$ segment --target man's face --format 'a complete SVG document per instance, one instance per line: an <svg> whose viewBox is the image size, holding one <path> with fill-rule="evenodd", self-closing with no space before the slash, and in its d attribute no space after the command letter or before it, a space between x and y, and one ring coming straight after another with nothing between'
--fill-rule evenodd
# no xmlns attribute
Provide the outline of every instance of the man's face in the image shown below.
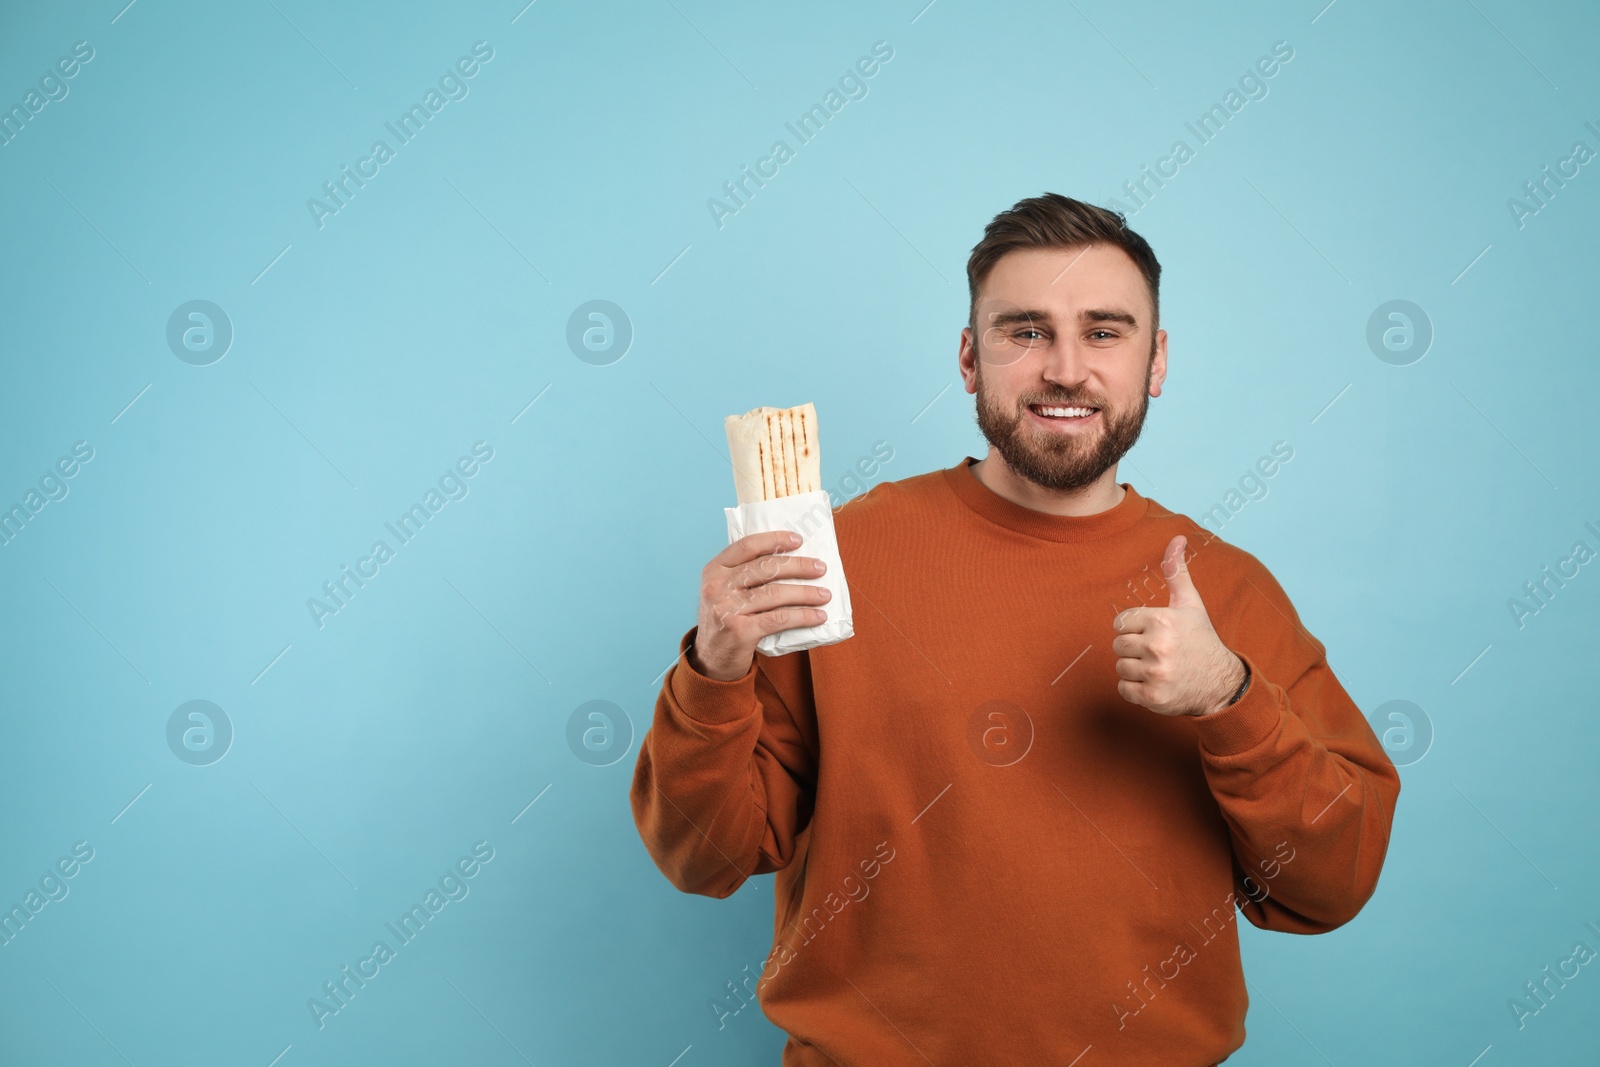
<svg viewBox="0 0 1600 1067"><path fill-rule="evenodd" d="M962 331L960 362L968 392L976 393L977 420L984 435L1015 474L1051 491L1075 491L1090 485L1132 448L1141 433L1150 397L1158 395L1165 376L1166 331L1151 332L1151 303L1143 276L1125 252L1107 244L1087 248L1013 251L1000 258L985 281L975 307L976 337L971 326ZM1088 414L1059 411L1063 408L1093 408Z"/></svg>

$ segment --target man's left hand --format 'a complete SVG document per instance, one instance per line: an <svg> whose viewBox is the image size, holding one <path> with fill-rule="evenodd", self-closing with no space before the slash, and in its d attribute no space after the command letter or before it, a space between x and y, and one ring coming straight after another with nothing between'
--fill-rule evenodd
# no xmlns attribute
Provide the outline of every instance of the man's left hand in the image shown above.
<svg viewBox="0 0 1600 1067"><path fill-rule="evenodd" d="M1180 534L1170 541L1161 567L1169 589L1169 605L1135 607L1120 612L1111 623L1118 635L1110 646L1118 656L1115 667L1120 679L1116 688L1124 699L1166 716L1200 716L1222 711L1247 676L1243 661L1220 641L1188 571L1184 553L1187 538Z"/></svg>

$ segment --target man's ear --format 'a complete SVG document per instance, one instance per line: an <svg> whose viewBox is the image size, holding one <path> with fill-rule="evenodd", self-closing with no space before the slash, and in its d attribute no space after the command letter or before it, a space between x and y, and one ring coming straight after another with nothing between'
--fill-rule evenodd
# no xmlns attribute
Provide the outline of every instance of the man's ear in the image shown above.
<svg viewBox="0 0 1600 1067"><path fill-rule="evenodd" d="M1167 371L1167 332L1163 329L1156 331L1156 341L1150 376L1150 396L1155 397L1160 396L1161 390Z"/></svg>
<svg viewBox="0 0 1600 1067"><path fill-rule="evenodd" d="M970 394L976 394L976 378L977 372L973 330L970 326L962 328L958 350L958 367L963 379L965 391Z"/></svg>

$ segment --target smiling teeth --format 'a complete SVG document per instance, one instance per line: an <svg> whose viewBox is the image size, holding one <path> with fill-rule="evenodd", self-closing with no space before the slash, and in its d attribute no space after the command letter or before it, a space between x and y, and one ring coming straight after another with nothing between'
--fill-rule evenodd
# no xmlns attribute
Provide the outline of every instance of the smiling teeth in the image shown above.
<svg viewBox="0 0 1600 1067"><path fill-rule="evenodd" d="M1058 417L1083 417L1092 414L1095 409L1078 407L1054 407L1036 406L1035 410L1044 415Z"/></svg>

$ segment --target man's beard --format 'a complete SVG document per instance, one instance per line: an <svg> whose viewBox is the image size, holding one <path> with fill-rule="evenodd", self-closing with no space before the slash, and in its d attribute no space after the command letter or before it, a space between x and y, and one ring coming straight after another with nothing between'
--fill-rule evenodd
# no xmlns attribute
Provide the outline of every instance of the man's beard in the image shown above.
<svg viewBox="0 0 1600 1067"><path fill-rule="evenodd" d="M983 390L980 359L976 365L976 415L981 432L1015 474L1045 489L1072 492L1088 487L1132 448L1142 432L1149 403L1149 387L1154 358L1148 362L1145 383L1137 409L1119 413L1108 408L1104 399L1085 394L1024 396L1017 411L1007 412ZM1030 402L1053 406L1097 406L1104 426L1093 436L1075 432L1056 433L1032 425L1026 407Z"/></svg>

